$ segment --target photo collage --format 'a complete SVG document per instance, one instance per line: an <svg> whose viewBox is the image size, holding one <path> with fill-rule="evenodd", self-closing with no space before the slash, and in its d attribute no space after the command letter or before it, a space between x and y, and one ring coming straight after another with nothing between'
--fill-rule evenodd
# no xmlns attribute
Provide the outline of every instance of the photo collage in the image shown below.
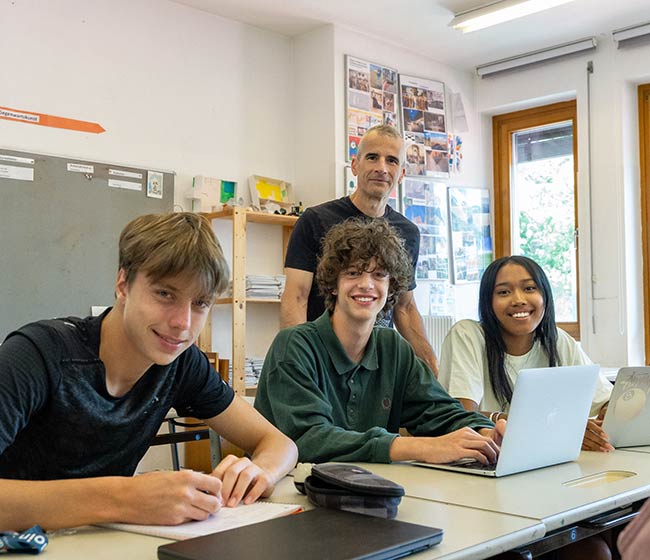
<svg viewBox="0 0 650 560"><path fill-rule="evenodd" d="M492 243L490 228L490 204L489 193L487 189L459 187L449 187L448 191L449 203L453 276L454 283L476 282L480 280L483 272L489 263L493 260Z"/></svg>
<svg viewBox="0 0 650 560"><path fill-rule="evenodd" d="M447 177L449 173L449 146L445 113L445 88L442 82L400 75L400 89L404 136L407 143L407 169L406 174L410 176L420 176Z"/></svg>
<svg viewBox="0 0 650 560"><path fill-rule="evenodd" d="M381 124L389 124L398 129L398 119L396 110L397 102L397 71L387 67L371 63L348 55L346 59L347 121L347 143L348 147L347 156L348 161L356 155L360 139L369 128Z"/></svg>
<svg viewBox="0 0 650 560"><path fill-rule="evenodd" d="M446 185L423 179L414 179L406 178L403 183L403 205L404 215L412 221L418 228L420 232L420 250L415 278L431 280L450 280L449 247L449 239L447 214Z"/></svg>

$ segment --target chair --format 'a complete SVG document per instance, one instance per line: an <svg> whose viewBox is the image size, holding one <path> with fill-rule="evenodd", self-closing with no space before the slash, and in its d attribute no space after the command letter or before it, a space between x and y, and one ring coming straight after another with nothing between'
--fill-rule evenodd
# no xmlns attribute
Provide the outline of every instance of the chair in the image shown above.
<svg viewBox="0 0 650 560"><path fill-rule="evenodd" d="M185 446L185 467L195 470L211 472L220 461L222 456L220 436L212 431L200 420L192 418L180 419L172 409L165 419L168 427L168 433L156 435L151 445L171 445L172 466L174 470L180 470L180 463L178 449L178 444L183 442L187 443L198 442L202 440L209 440L209 446L201 445ZM211 364L224 380L228 383L228 360L219 360L217 352L205 352ZM182 430L178 431L179 426Z"/></svg>

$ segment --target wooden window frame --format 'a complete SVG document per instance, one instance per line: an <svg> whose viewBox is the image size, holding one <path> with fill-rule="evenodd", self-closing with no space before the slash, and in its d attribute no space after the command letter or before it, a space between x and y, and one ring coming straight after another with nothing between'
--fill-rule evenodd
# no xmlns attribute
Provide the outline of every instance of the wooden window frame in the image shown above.
<svg viewBox="0 0 650 560"><path fill-rule="evenodd" d="M493 128L494 201L495 235L494 244L496 259L510 254L512 249L510 228L511 224L510 185L513 156L512 151L512 136L515 132L565 121L571 121L573 128L574 182L575 201L574 206L574 222L578 232L577 174L578 170L577 137L577 116L576 101L572 100L494 116L492 120ZM576 285L577 293L576 311L578 321L567 323L558 323L558 326L573 336L576 340L580 340L580 293L578 280ZM576 246L576 273L579 281L579 268L578 249Z"/></svg>
<svg viewBox="0 0 650 560"><path fill-rule="evenodd" d="M647 226L650 215L650 195L648 191L650 184L650 84L643 84L638 86L638 115L640 174L640 190L642 241L643 278L644 322L644 338L645 360L646 365L650 365L650 230Z"/></svg>

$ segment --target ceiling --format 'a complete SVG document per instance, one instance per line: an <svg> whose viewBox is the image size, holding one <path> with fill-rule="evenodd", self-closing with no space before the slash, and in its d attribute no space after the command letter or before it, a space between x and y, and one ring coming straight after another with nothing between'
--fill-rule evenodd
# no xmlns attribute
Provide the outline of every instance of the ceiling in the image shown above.
<svg viewBox="0 0 650 560"><path fill-rule="evenodd" d="M650 0L578 0L523 18L465 35L448 27L453 14L494 1L492 0L173 0L179 3L288 36L298 35L324 24L335 24L376 37L455 67L471 69L480 64L591 36L605 35L601 40L611 40L610 31L650 21Z"/></svg>

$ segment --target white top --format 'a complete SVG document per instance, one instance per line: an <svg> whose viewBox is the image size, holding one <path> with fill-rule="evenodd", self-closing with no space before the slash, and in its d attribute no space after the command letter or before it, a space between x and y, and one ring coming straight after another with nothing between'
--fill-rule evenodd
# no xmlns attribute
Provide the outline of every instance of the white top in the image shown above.
<svg viewBox="0 0 650 560"><path fill-rule="evenodd" d="M495 411L500 410L507 412L509 404L503 409L493 392L489 377L484 333L479 323L472 320L463 320L456 323L445 338L440 355L440 371L438 380L453 397L469 399L477 403L480 411ZM537 339L529 352L520 356L505 354L504 366L509 380L514 388L519 371L523 369L545 367L549 365L548 356ZM579 344L566 332L558 328L557 350L558 354L558 365L566 366L588 364L592 363ZM594 417L609 399L613 385L601 374L597 383L590 414Z"/></svg>

